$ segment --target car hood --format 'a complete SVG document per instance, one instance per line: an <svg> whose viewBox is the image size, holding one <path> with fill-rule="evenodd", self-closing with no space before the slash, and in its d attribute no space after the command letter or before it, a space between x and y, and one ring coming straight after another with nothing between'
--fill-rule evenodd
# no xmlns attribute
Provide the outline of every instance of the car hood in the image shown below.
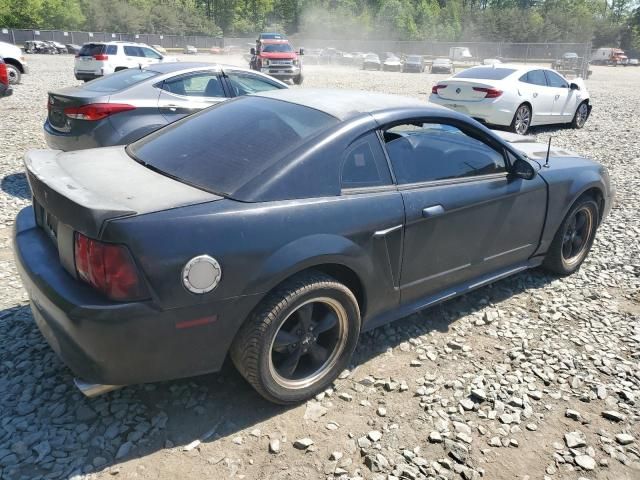
<svg viewBox="0 0 640 480"><path fill-rule="evenodd" d="M0 56L5 57L18 59L22 56L22 52L20 48L8 43L0 42Z"/></svg>

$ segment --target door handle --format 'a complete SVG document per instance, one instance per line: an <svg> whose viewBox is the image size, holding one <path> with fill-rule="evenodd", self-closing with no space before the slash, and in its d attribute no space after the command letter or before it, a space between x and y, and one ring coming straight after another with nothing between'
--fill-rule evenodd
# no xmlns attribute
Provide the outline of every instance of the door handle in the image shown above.
<svg viewBox="0 0 640 480"><path fill-rule="evenodd" d="M432 205L434 206L425 207L422 211L422 216L426 218L436 217L434 216L442 215L445 211L442 205Z"/></svg>
<svg viewBox="0 0 640 480"><path fill-rule="evenodd" d="M560 95L558 94L554 96L556 97L555 98L556 100L560 98Z"/></svg>
<svg viewBox="0 0 640 480"><path fill-rule="evenodd" d="M537 92L534 92L533 95L534 98L537 98L538 94Z"/></svg>
<svg viewBox="0 0 640 480"><path fill-rule="evenodd" d="M165 105L160 108L162 108L168 110L172 112L176 112L180 107L180 106L172 104L168 104L170 105Z"/></svg>

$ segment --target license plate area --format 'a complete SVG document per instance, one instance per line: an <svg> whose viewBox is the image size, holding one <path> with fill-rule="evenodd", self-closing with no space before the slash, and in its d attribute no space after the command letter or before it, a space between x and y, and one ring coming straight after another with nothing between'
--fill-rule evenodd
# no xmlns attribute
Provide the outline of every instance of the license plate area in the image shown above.
<svg viewBox="0 0 640 480"><path fill-rule="evenodd" d="M33 205L35 213L37 225L44 230L44 231L53 243L57 245L57 241L58 219L53 215L48 212L34 199Z"/></svg>

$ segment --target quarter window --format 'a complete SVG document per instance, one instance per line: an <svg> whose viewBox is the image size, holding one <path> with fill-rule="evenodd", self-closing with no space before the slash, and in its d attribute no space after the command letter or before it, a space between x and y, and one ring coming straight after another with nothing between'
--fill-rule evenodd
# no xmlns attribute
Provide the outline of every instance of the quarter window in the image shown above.
<svg viewBox="0 0 640 480"><path fill-rule="evenodd" d="M225 97L225 95L222 84L218 75L212 72L205 72L196 74L181 76L177 78L166 80L163 84L162 88L169 92L177 95L193 97Z"/></svg>
<svg viewBox="0 0 640 480"><path fill-rule="evenodd" d="M347 150L343 160L341 172L341 180L342 188L359 188L389 185L391 184L390 172L380 145L380 142L375 134L371 134L366 137L353 143Z"/></svg>
<svg viewBox="0 0 640 480"><path fill-rule="evenodd" d="M546 69L545 73L550 87L561 88L569 88L568 84L561 76L554 72Z"/></svg>
<svg viewBox="0 0 640 480"><path fill-rule="evenodd" d="M108 45L106 51L107 54L110 55L116 55L117 53L117 45Z"/></svg>
<svg viewBox="0 0 640 480"><path fill-rule="evenodd" d="M398 183L405 184L471 177L505 172L506 168L503 154L485 143L467 134L455 126L443 124L418 122L396 126L385 131L384 136L387 151Z"/></svg>

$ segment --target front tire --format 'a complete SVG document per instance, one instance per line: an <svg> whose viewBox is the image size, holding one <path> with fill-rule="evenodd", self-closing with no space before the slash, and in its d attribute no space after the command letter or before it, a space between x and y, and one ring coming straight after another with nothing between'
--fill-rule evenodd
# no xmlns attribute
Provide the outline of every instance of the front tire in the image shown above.
<svg viewBox="0 0 640 480"><path fill-rule="evenodd" d="M512 121L510 127L511 131L520 135L525 135L529 130L531 122L531 108L526 104L521 104L517 109L515 113Z"/></svg>
<svg viewBox="0 0 640 480"><path fill-rule="evenodd" d="M301 85L303 81L303 77L301 73L300 75L293 77L293 83L296 85Z"/></svg>
<svg viewBox="0 0 640 480"><path fill-rule="evenodd" d="M9 83L9 84L14 85L16 85L20 83L21 79L21 73L19 69L14 65L7 63L6 66Z"/></svg>
<svg viewBox="0 0 640 480"><path fill-rule="evenodd" d="M578 270L589 252L594 240L599 221L599 208L597 202L589 196L579 198L569 211L559 228L554 238L543 262L544 268L560 275L569 275Z"/></svg>
<svg viewBox="0 0 640 480"><path fill-rule="evenodd" d="M587 102L582 102L578 107L575 112L574 117L571 123L571 127L575 129L579 129L583 128L589 116L589 106Z"/></svg>
<svg viewBox="0 0 640 480"><path fill-rule="evenodd" d="M311 272L290 279L267 296L237 334L230 351L231 359L243 377L267 400L280 404L299 403L325 390L346 367L356 346L360 331L360 311L355 296L346 286L329 276L319 272Z"/></svg>

